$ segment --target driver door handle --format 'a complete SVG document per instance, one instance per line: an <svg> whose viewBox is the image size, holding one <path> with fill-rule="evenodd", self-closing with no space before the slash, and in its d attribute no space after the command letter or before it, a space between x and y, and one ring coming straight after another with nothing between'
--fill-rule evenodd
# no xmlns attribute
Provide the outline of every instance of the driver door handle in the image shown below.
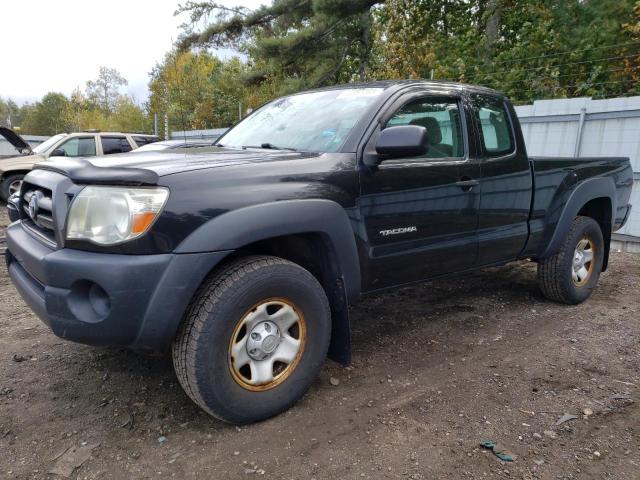
<svg viewBox="0 0 640 480"><path fill-rule="evenodd" d="M469 191L474 187L479 185L479 181L468 177L462 177L457 183L456 181L456 186L460 187L464 192Z"/></svg>

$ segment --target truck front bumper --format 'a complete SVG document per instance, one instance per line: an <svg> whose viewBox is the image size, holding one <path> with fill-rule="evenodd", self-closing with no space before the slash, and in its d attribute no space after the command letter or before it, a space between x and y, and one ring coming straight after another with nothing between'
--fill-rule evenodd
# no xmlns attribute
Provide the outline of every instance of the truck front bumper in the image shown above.
<svg viewBox="0 0 640 480"><path fill-rule="evenodd" d="M63 248L56 250L47 246L27 232L19 221L7 227L7 245L6 260L9 274L18 291L32 310L61 338L85 344L124 346L139 350L167 350L175 336L192 296L206 276L229 252L225 251L187 254L127 255L97 253Z"/></svg>

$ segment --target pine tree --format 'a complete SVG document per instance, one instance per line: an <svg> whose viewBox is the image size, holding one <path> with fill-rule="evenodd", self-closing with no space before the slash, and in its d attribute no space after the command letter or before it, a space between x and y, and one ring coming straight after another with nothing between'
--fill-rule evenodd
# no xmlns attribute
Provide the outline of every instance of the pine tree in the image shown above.
<svg viewBox="0 0 640 480"><path fill-rule="evenodd" d="M274 0L271 6L263 6L253 12L241 8L231 9L213 2L188 2L178 11L191 13L191 26L185 25L185 31L179 42L179 48L186 49L194 46L207 47L226 47L233 46L247 53L251 61L252 70L245 80L249 82L260 83L270 81L281 85L280 91L291 91L357 79L365 79L369 70L371 43L372 10L379 0ZM215 21L201 31L195 32L193 25L213 17Z"/></svg>

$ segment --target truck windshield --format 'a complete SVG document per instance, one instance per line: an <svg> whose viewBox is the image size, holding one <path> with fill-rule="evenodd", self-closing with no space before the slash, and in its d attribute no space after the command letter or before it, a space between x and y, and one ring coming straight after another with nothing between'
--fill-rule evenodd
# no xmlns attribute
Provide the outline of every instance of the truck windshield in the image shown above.
<svg viewBox="0 0 640 480"><path fill-rule="evenodd" d="M383 90L382 88L351 88L313 92L280 98L260 108L224 135L219 142L221 146L233 148L261 148L321 152L335 152L340 149L354 126Z"/></svg>

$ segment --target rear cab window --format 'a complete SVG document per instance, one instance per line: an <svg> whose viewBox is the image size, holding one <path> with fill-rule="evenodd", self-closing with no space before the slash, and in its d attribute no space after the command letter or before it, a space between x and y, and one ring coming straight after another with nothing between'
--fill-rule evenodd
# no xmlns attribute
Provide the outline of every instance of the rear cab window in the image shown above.
<svg viewBox="0 0 640 480"><path fill-rule="evenodd" d="M511 154L515 151L515 144L511 122L505 103L499 98L486 95L472 95L473 109L481 144L482 150L486 157L499 157Z"/></svg>
<svg viewBox="0 0 640 480"><path fill-rule="evenodd" d="M101 136L101 141L103 153L105 155L121 153L125 153L131 151L132 147L126 137L122 136Z"/></svg>

